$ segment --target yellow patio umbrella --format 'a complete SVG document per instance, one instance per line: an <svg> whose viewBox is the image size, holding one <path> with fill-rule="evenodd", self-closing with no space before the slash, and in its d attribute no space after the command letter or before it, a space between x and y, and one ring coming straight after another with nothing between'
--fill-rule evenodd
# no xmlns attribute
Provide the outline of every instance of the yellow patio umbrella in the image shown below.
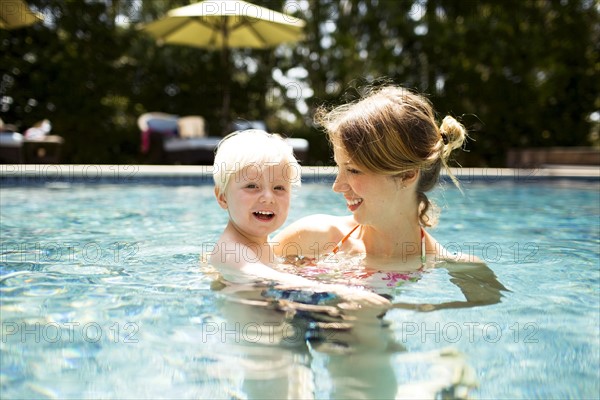
<svg viewBox="0 0 600 400"><path fill-rule="evenodd" d="M264 49L274 47L280 44L300 41L303 37L304 21L295 17L240 0L206 0L194 4L170 10L165 17L144 26L143 30L156 39L159 44L170 44L181 45L220 50L222 63L227 76L229 76L229 48L245 48ZM224 124L229 122L229 109L230 95L229 90L230 78L223 82L224 92L221 118Z"/></svg>
<svg viewBox="0 0 600 400"><path fill-rule="evenodd" d="M24 27L39 22L43 20L42 16L38 13L33 12L23 0L2 0L0 3L0 29L14 29Z"/></svg>

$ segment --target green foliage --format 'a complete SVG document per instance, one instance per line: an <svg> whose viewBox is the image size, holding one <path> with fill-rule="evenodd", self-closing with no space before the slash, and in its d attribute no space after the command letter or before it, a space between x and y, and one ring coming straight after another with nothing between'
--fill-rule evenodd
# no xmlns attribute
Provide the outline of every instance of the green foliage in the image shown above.
<svg viewBox="0 0 600 400"><path fill-rule="evenodd" d="M434 83L442 76L444 86L432 88L433 100L441 112L464 115L465 122L476 142L470 144L469 165L503 165L505 151L512 147L535 147L589 145L588 138L591 127L586 117L599 109L598 48L598 13L591 2L580 1L556 2L538 0L501 2L490 0L459 2L438 0L428 2L425 16L429 29L425 44L426 53L436 57L437 63L430 62L429 81Z"/></svg>
<svg viewBox="0 0 600 400"><path fill-rule="evenodd" d="M363 87L389 81L412 88L430 96L441 117L448 113L461 118L474 139L458 160L465 166L503 166L506 150L515 147L579 146L590 145L589 134L599 127L588 116L600 110L600 44L599 6L590 0L567 1L533 0L496 1L414 0L310 0L302 3L263 0L254 2L271 9L292 12L307 22L304 42L271 50L231 49L231 117L266 120L272 130L309 139L311 146L310 164L328 164L331 156L323 134L312 124L312 112L321 105L330 106L355 99ZM51 119L54 133L65 137L65 161L75 163L133 163L145 161L139 153L138 115L148 111L161 111L181 115L202 115L207 119L209 135L220 135L219 119L225 74L219 52L180 46L159 46L139 29L139 25L158 19L170 9L190 3L186 0L142 1L124 0L98 1L28 0L28 4L44 13L45 23L0 33L1 119L24 130L43 118ZM296 87L272 79L274 69L282 76L305 71ZM306 103L309 112L301 112L296 106L297 99ZM132 24L119 24L126 15Z"/></svg>
<svg viewBox="0 0 600 400"><path fill-rule="evenodd" d="M78 163L126 162L136 150L133 144L135 139L119 123L118 106L127 102L127 95L123 90L123 78L127 73L127 65L118 62L126 52L131 35L126 32L118 32L113 21L109 19L106 7L99 3L85 4L84 8L81 2L47 1L30 1L30 4L42 10L47 22L18 30L1 32L0 41L3 53L9 53L6 65L11 67L2 72L3 81L12 82L4 87L2 95L12 97L12 104L1 111L4 122L15 124L23 130L46 117L52 122L53 132L65 138L64 155L67 161ZM110 98L115 97L121 98L120 102Z"/></svg>
<svg viewBox="0 0 600 400"><path fill-rule="evenodd" d="M399 84L429 95L441 117L447 114L459 117L469 130L473 139L468 145L470 152L459 155L461 165L478 166L503 166L507 149L516 147L585 146L590 144L589 136L595 124L588 119L592 113L600 111L599 47L600 31L597 4L591 1L504 1L486 0L476 1L430 0L424 1L312 0L303 17L310 21L307 43L296 51L297 62L306 66L309 71L308 84L315 92L308 102L313 108L322 104L336 104L356 98L357 88L387 82Z"/></svg>

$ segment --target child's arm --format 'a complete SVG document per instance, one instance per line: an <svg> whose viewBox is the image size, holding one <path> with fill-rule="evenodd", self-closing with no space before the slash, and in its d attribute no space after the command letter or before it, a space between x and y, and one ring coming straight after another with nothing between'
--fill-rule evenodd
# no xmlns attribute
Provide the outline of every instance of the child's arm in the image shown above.
<svg viewBox="0 0 600 400"><path fill-rule="evenodd" d="M321 283L296 275L278 271L258 261L256 254L251 248L239 243L235 252L223 252L218 250L211 255L210 262L219 272L226 281L236 284L274 282L278 285L288 288L307 289L317 292L327 292L335 294L347 301L361 302L376 305L388 305L389 301L383 297L367 290L342 285Z"/></svg>

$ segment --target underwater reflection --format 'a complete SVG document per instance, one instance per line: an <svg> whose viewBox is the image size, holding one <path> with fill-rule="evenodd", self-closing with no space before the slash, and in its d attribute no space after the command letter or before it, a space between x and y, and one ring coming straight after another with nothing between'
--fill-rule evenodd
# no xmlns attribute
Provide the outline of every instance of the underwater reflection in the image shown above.
<svg viewBox="0 0 600 400"><path fill-rule="evenodd" d="M395 335L384 316L389 308L435 309L424 305L392 304L386 307L346 301L331 294L270 284L234 284L218 279L213 284L213 289L219 293L219 312L224 322L214 329L219 330L223 362L236 365L243 376L242 390L249 399L275 398L280 399L304 399L321 398L344 399L447 398L462 398L467 396L470 388L475 386L474 372L468 365L459 351L449 348L426 352L407 352L404 346L395 339ZM426 371L418 376L398 379L397 363L414 364L415 370ZM477 305L488 304L494 301L469 294ZM465 307L464 303L449 302L442 307Z"/></svg>

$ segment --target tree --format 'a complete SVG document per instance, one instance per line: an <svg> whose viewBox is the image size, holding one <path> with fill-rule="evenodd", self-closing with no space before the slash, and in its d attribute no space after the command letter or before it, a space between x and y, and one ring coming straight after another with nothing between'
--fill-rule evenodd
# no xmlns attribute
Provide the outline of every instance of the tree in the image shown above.
<svg viewBox="0 0 600 400"><path fill-rule="evenodd" d="M467 162L472 165L502 166L508 148L587 145L590 126L587 117L598 108L600 88L597 76L598 54L598 13L591 2L583 1L556 2L535 0L498 2L491 0L458 2L447 0L429 0L424 18L428 30L425 43L425 51L429 60L429 80L437 83L432 89L433 99L440 111L462 115L475 140L468 146L472 149Z"/></svg>
<svg viewBox="0 0 600 400"><path fill-rule="evenodd" d="M314 92L308 102L312 110L322 104L337 104L357 97L355 88L384 81L394 82L429 95L440 115L450 114L460 118L470 131L474 140L468 144L470 152L459 156L462 165L479 166L503 166L506 150L515 147L562 146L589 145L590 114L600 108L598 70L599 38L600 34L598 12L592 1L585 0L560 2L540 0L498 2L493 0L473 1L433 0L422 1L312 0L303 17L309 21L306 44L296 50L296 62L308 70L307 82Z"/></svg>
<svg viewBox="0 0 600 400"><path fill-rule="evenodd" d="M10 83L3 88L2 96L12 99L11 104L2 110L2 120L16 124L23 130L46 117L53 124L53 132L65 138L64 159L77 163L94 163L126 160L127 140L118 119L118 104L123 92L121 77L127 76L127 65L120 62L131 36L125 32L121 32L109 15L107 7L100 3L91 3L67 2L52 0L36 0L29 3L43 12L46 22L18 30L0 32L2 53L8 55L5 60L6 70L2 71L3 80Z"/></svg>
<svg viewBox="0 0 600 400"><path fill-rule="evenodd" d="M209 134L220 135L216 128L221 104L221 83L224 79L218 52L180 46L159 46L148 36L137 29L140 24L163 16L168 9L188 4L186 0L148 1L65 2L58 0L32 0L28 3L46 16L45 23L14 31L0 31L0 46L3 56L1 95L6 99L1 114L4 121L15 124L23 131L37 121L48 117L53 125L53 132L65 138L64 161L79 163L139 162L139 133L136 123L137 117L146 111L161 111L181 115L201 115L207 118ZM232 116L248 119L265 119L270 111L265 100L271 82L270 71L276 61L270 51L232 50L232 55L238 64L232 80ZM252 70L242 64L250 58L255 66Z"/></svg>
<svg viewBox="0 0 600 400"><path fill-rule="evenodd" d="M267 120L272 130L310 139L310 164L330 163L330 152L324 136L313 124L312 116L316 107L336 105L357 98L362 87L388 81L414 89L429 96L441 116L448 114L461 118L474 140L458 161L467 166L503 166L506 150L515 147L564 146L589 145L588 135L597 123L589 119L593 112L600 113L600 82L597 78L600 49L600 13L593 0L508 0L500 3L494 0L309 0L302 2L256 0L256 4L294 14L307 22L305 42L271 51L231 50L235 66L231 84L233 117ZM13 31L0 31L1 118L6 122L16 124L23 130L45 117L51 120L54 132L65 137L65 161L81 163L144 162L139 153L138 115L148 111L162 111L180 115L198 114L207 118L209 134L215 134L221 105L220 84L224 78L217 51L176 46L159 46L136 26L156 19L172 8L190 3L186 0L145 1L123 0L80 2L53 0L27 0L47 17L44 23ZM284 77L289 72L300 76L298 86L288 86L273 79L273 71ZM308 112L297 108L297 99L307 104Z"/></svg>

